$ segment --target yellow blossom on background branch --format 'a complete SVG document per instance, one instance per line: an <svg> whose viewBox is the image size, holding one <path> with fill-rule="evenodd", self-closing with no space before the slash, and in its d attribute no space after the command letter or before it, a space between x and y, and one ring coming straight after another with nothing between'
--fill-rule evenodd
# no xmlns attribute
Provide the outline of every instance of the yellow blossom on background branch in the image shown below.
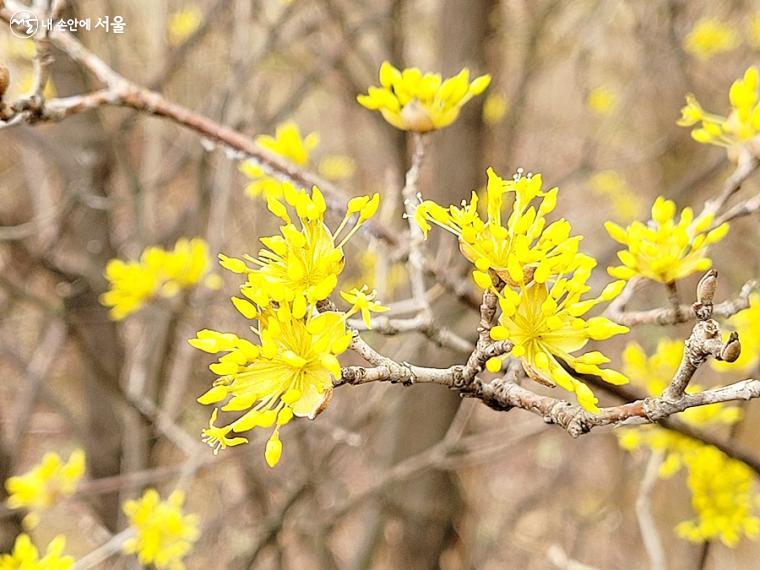
<svg viewBox="0 0 760 570"><path fill-rule="evenodd" d="M27 534L22 533L16 537L13 550L7 554L0 554L0 570L68 570L74 566L74 557L62 554L65 547L65 538L62 534L57 536L48 544L44 556L40 559L38 551Z"/></svg>
<svg viewBox="0 0 760 570"><path fill-rule="evenodd" d="M659 426L650 425L634 428L623 428L616 432L622 448L631 451L641 447L647 447L665 457L658 474L662 478L670 478L683 467L688 471L687 483L692 494L692 504L696 517L677 524L676 531L682 537L695 542L719 539L729 546L735 546L742 535L753 538L760 534L760 521L754 513L758 497L752 486L753 474L751 469L740 461L732 459L716 448ZM655 354L649 357L637 343L629 343L624 352L624 371L632 381L644 386L650 396L660 395L670 382L680 363L684 349L683 342L664 338L659 341ZM689 425L701 428L711 428L734 424L743 416L740 408L719 403L687 409L679 417ZM697 385L689 385L687 393L698 393L702 388Z"/></svg>
<svg viewBox="0 0 760 570"><path fill-rule="evenodd" d="M729 25L715 18L701 18L694 26L684 40L684 50L702 60L707 60L718 54L731 51L740 45L740 38L737 32Z"/></svg>
<svg viewBox="0 0 760 570"><path fill-rule="evenodd" d="M319 134L311 133L303 137L297 125L291 120L277 126L275 136L261 135L256 138L256 144L282 157L298 166L304 166L308 164L311 152L315 149L319 142ZM257 163L249 160L240 164L240 171L252 181L245 189L246 194L253 198L260 197L267 199L272 198L281 199L283 194L283 186L284 182L270 175Z"/></svg>
<svg viewBox="0 0 760 570"><path fill-rule="evenodd" d="M710 231L714 216L711 214L704 214L695 218L692 209L687 207L682 210L678 222L674 221L677 213L675 202L658 197L651 208L652 222L647 224L636 221L624 228L612 222L606 222L605 227L610 236L628 248L618 252L618 257L623 265L607 269L610 275L619 279L629 279L638 275L663 283L671 283L697 272L703 272L711 267L712 261L706 256L708 247L722 240L728 232L729 226L725 223Z"/></svg>
<svg viewBox="0 0 760 570"><path fill-rule="evenodd" d="M446 127L456 120L463 105L467 103L471 98L480 94L488 87L491 79L489 75L481 75L470 82L468 69L464 69L458 74L445 80L437 73L422 73L418 68L408 68L401 71L385 60L379 70L380 87L369 87L368 94L357 96L357 101L367 109L380 111L387 122L399 129L420 132L426 132Z"/></svg>
<svg viewBox="0 0 760 570"><path fill-rule="evenodd" d="M753 66L747 69L742 78L736 80L732 85L729 91L729 99L731 107L731 112L728 117L706 112L692 94L686 96L687 104L681 110L682 117L677 121L678 125L688 127L699 125L691 131L691 136L698 142L726 147L730 150L739 148L754 139L760 132L760 103L758 97L758 87L760 76L757 68Z"/></svg>
<svg viewBox="0 0 760 570"><path fill-rule="evenodd" d="M101 295L100 300L102 304L111 308L111 318L119 320L138 310L154 297L173 297L183 290L201 283L210 288L220 288L219 276L208 273L210 268L208 246L202 238L186 239L179 239L172 250L167 250L154 246L145 249L138 261L123 261L119 259L112 259L107 264L105 274L110 286L108 291Z"/></svg>
<svg viewBox="0 0 760 570"><path fill-rule="evenodd" d="M37 525L41 512L52 507L61 500L74 494L78 484L85 472L85 453L80 449L73 451L65 464L57 453L53 452L46 453L39 464L26 473L8 478L4 484L8 493L7 506L12 509L25 509L28 513L23 521L27 528L32 528Z"/></svg>
<svg viewBox="0 0 760 570"><path fill-rule="evenodd" d="M184 514L183 507L185 497L182 491L174 491L164 502L155 489L147 489L139 499L126 501L122 507L129 520L129 524L135 535L125 542L123 548L125 552L137 554L140 564L145 566L152 565L159 570L183 570L185 567L182 561L199 537L198 518L195 514Z"/></svg>

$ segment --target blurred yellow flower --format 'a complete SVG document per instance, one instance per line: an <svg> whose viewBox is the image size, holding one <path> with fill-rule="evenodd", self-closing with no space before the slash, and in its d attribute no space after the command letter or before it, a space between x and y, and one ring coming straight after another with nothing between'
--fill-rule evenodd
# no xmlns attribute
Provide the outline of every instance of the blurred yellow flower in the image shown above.
<svg viewBox="0 0 760 570"><path fill-rule="evenodd" d="M604 86L597 86L589 91L586 102L589 109L598 114L604 116L610 115L614 111L617 104L617 95L611 88Z"/></svg>
<svg viewBox="0 0 760 570"><path fill-rule="evenodd" d="M686 98L687 104L681 110L682 115L676 124L688 127L701 123L701 125L691 131L692 138L701 143L712 144L729 148L741 145L757 136L760 131L760 103L758 103L758 85L760 75L757 68L753 66L746 70L743 77L735 81L730 88L729 95L732 111L728 117L713 114L705 112L693 95L689 94Z"/></svg>
<svg viewBox="0 0 760 570"><path fill-rule="evenodd" d="M738 333L742 348L739 358L733 363L711 360L711 365L717 370L724 372L733 371L751 373L760 365L760 293L753 293L750 297L749 307L737 313L727 320Z"/></svg>
<svg viewBox="0 0 760 570"><path fill-rule="evenodd" d="M48 545L44 556L40 559L38 550L32 543L30 537L23 533L16 537L13 551L8 554L0 554L0 570L68 570L73 567L75 560L70 556L62 554L65 547L65 537L61 535L56 536Z"/></svg>
<svg viewBox="0 0 760 570"><path fill-rule="evenodd" d="M80 448L71 453L66 464L57 453L53 452L46 453L39 464L26 473L8 478L5 483L5 487L8 493L7 506L12 509L25 509L28 513L24 519L24 525L28 528L34 528L39 521L41 512L52 507L61 500L74 494L78 484L85 472L85 454Z"/></svg>
<svg viewBox="0 0 760 570"><path fill-rule="evenodd" d="M332 181L338 181L348 179L352 177L356 170L356 165L353 159L345 155L335 154L326 156L320 161L318 169L320 175L326 179Z"/></svg>
<svg viewBox="0 0 760 570"><path fill-rule="evenodd" d="M728 52L736 48L740 43L740 38L737 32L729 25L715 18L701 18L694 26L684 40L684 50L702 60L707 60L717 54Z"/></svg>
<svg viewBox="0 0 760 570"><path fill-rule="evenodd" d="M748 26L747 33L748 41L751 46L756 49L760 49L760 12L756 12L752 17Z"/></svg>
<svg viewBox="0 0 760 570"><path fill-rule="evenodd" d="M633 191L619 173L614 170L603 170L595 173L589 178L588 182L591 188L594 193L607 199L611 204L615 217L623 221L631 221L639 216L643 208L640 198Z"/></svg>
<svg viewBox="0 0 760 570"><path fill-rule="evenodd" d="M716 448L670 430L653 425L622 429L616 431L621 448L631 451L643 446L663 455L664 460L659 468L659 477L669 478L685 466L688 472L688 482L692 495L692 505L697 517L676 526L677 533L684 538L697 542L719 538L727 545L734 546L742 533L753 538L760 530L760 520L752 514L756 495L751 490L753 475L751 469L742 462L731 459ZM673 377L680 363L683 353L683 342L664 338L659 341L655 354L649 357L637 343L629 343L623 353L624 371L633 382L644 386L650 396L660 395ZM678 416L686 423L699 428L713 428L734 424L743 416L740 408L721 403L687 409ZM692 394L702 391L700 386L690 385L686 392Z"/></svg>
<svg viewBox="0 0 760 570"><path fill-rule="evenodd" d="M730 458L715 447L703 445L685 457L685 463L689 473L687 482L692 494L692 506L696 514L694 519L681 522L676 527L676 532L683 538L697 543L719 538L726 546L735 547L742 536L752 539L760 537L760 519L754 513L758 500L758 495L752 490L754 473L745 463Z"/></svg>
<svg viewBox="0 0 760 570"><path fill-rule="evenodd" d="M140 499L126 501L122 507L128 518L130 527L135 535L125 542L123 548L126 553L137 554L140 564L144 566L152 565L159 570L183 570L185 567L182 560L188 553L199 536L197 515L183 513L184 493L180 491L173 491L166 501L162 501L156 489L147 489Z"/></svg>
<svg viewBox="0 0 760 570"><path fill-rule="evenodd" d="M482 114L484 123L488 125L495 125L501 122L508 112L509 106L506 98L503 94L496 92L491 92L486 97L484 101Z"/></svg>
<svg viewBox="0 0 760 570"><path fill-rule="evenodd" d="M709 230L714 218L711 214L701 215L695 219L691 208L683 208L679 221L675 222L676 208L675 202L658 197L651 208L652 222L647 225L636 220L625 229L612 222L606 222L605 227L611 237L628 248L617 253L623 265L608 268L609 275L621 279L629 279L637 275L664 283L671 283L697 272L703 272L710 268L713 263L706 256L708 247L724 238L730 227L725 223L712 230Z"/></svg>
<svg viewBox="0 0 760 570"><path fill-rule="evenodd" d="M182 43L198 29L203 21L203 14L197 6L191 6L180 10L171 14L168 24L168 39L170 44L175 46Z"/></svg>
<svg viewBox="0 0 760 570"><path fill-rule="evenodd" d="M212 289L219 288L221 284L218 275L209 274L210 265L207 242L200 238L181 238L176 243L173 250L168 250L155 246L146 248L138 261L125 262L119 259L111 259L106 266L105 276L109 282L109 290L101 295L100 300L102 304L111 308L111 318L119 320L138 310L154 296L173 297L181 291L201 283Z"/></svg>
<svg viewBox="0 0 760 570"><path fill-rule="evenodd" d="M491 79L489 75L482 75L470 82L468 69L464 69L457 75L443 81L440 74L428 73L423 74L418 68L408 68L401 71L386 61L380 67L379 76L381 87L369 87L367 95L357 95L357 101L367 109L380 111L387 122L400 129L419 132L426 132L446 127L457 119L462 106L487 88Z"/></svg>
<svg viewBox="0 0 760 570"><path fill-rule="evenodd" d="M304 166L308 163L311 151L319 144L319 135L315 133L310 133L303 138L298 127L294 122L289 121L277 126L275 136L261 135L255 139L258 145L274 153L299 166ZM283 192L283 182L265 172L263 168L254 161L248 160L240 164L240 171L251 180L244 192L251 197L274 198L281 199Z"/></svg>

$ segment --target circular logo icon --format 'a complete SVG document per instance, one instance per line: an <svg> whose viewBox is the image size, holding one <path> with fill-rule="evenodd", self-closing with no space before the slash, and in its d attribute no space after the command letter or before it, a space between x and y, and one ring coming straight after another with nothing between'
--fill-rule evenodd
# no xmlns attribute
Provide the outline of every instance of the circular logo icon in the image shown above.
<svg viewBox="0 0 760 570"><path fill-rule="evenodd" d="M25 10L21 10L13 14L10 20L10 27L12 34L19 38L25 39L33 37L37 32L39 28L39 20L33 13Z"/></svg>

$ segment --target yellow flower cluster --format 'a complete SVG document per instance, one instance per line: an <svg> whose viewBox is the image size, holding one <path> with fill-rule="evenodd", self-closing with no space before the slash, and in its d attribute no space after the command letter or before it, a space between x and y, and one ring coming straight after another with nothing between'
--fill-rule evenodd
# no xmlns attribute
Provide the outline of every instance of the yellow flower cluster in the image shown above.
<svg viewBox="0 0 760 570"><path fill-rule="evenodd" d="M24 525L28 528L33 528L38 524L41 512L54 506L57 502L74 494L78 484L85 472L85 453L80 449L73 451L65 464L57 453L53 452L46 453L40 463L29 471L21 475L8 478L4 484L8 493L7 506L12 509L25 509L28 513L24 519Z"/></svg>
<svg viewBox="0 0 760 570"><path fill-rule="evenodd" d="M628 379L619 372L598 366L610 362L601 352L593 351L576 356L571 354L580 350L591 340L606 340L613 336L628 332L628 328L614 323L605 317L593 317L586 320L581 317L599 303L610 300L619 294L625 282L619 281L609 284L597 298L581 299L589 289L586 283L596 262L587 257L587 262L568 275L556 275L551 285L545 282L535 282L520 286L519 292L507 287L499 295L500 315L499 324L490 331L493 340L508 340L514 343L511 355L522 360L523 366L529 377L542 384L559 387L574 393L579 404L588 411L598 412L598 400L588 386L569 372L566 368L581 374L593 374L612 384L626 384Z"/></svg>
<svg viewBox="0 0 760 570"><path fill-rule="evenodd" d="M418 68L408 68L401 71L386 61L381 65L379 72L380 87L369 87L367 95L357 95L357 101L368 110L379 110L387 122L399 129L423 133L446 127L456 120L463 105L467 103L471 98L480 94L487 88L491 80L490 75L482 75L470 82L468 69L464 69L458 74L445 80L437 73L422 73Z"/></svg>
<svg viewBox="0 0 760 570"><path fill-rule="evenodd" d="M317 303L326 299L335 289L344 264L343 247L360 226L373 216L379 206L379 195L353 198L348 204L346 216L335 231L331 232L324 222L326 207L322 193L315 187L310 195L304 190L298 191L288 185L284 192L285 204L273 198L268 201L270 211L284 222L279 235L262 238L263 248L256 259L247 255L243 260L220 255L221 265L234 273L246 274L248 280L241 288L242 297L233 297L232 302L242 315L258 322L258 327L250 327L260 340L258 345L230 333L202 330L189 343L196 348L213 354L224 353L209 369L219 376L212 388L197 400L204 405L227 402L220 408L224 411L247 411L229 425L217 427L218 408L214 410L209 427L203 430L203 440L216 450L247 442L244 437L229 437L230 432L242 433L257 427L274 428L266 446L265 457L271 468L278 463L282 452L279 430L296 416L314 418L327 403L331 395L333 380L340 377L340 366L336 357L347 349L352 339L351 332L346 329L345 320L350 314L382 310L371 294L361 290L351 291L346 298L355 305L347 314L335 311L317 312ZM291 219L288 207L296 212L300 228ZM347 228L354 217L353 229Z"/></svg>
<svg viewBox="0 0 760 570"><path fill-rule="evenodd" d="M493 340L508 340L515 344L511 355L520 358L528 375L538 382L559 386L576 394L579 403L587 410L598 411L597 399L586 385L567 370L598 375L608 382L618 384L627 382L622 374L598 366L610 361L599 352L589 352L576 357L571 354L581 349L591 340L604 340L629 330L602 317L582 318L593 306L616 297L624 285L623 280L609 284L598 298L583 299L589 288L587 282L596 263L594 259L579 252L580 236L571 237L571 225L564 219L547 224L545 216L555 210L558 188L543 191L541 175L518 176L506 181L489 168L488 174L486 220L478 212L478 197L474 191L470 202L457 206L444 207L427 200L416 206L415 219L426 236L434 223L457 235L462 254L475 265L473 276L477 285L498 293L501 312L499 324L490 331ZM510 215L503 214L505 196L513 196ZM499 371L501 362L494 358L487 363L489 371ZM504 288L494 287L494 276L506 284Z"/></svg>
<svg viewBox="0 0 760 570"><path fill-rule="evenodd" d="M319 135L315 133L310 133L303 138L297 125L292 120L277 126L275 136L261 135L256 138L256 144L282 157L298 166L305 166L309 161L311 151L315 149L319 142ZM266 173L264 169L257 163L251 160L243 162L240 166L240 171L252 180L245 189L246 194L253 198L260 197L267 199L271 198L282 199L284 182Z"/></svg>
<svg viewBox="0 0 760 570"><path fill-rule="evenodd" d="M144 566L152 565L159 570L183 570L185 567L182 560L188 553L199 536L198 517L192 514L183 514L184 494L180 491L175 491L163 502L155 489L147 489L140 499L125 502L123 509L129 520L129 525L135 535L124 543L124 552L131 554L137 554L139 562Z"/></svg>
<svg viewBox="0 0 760 570"><path fill-rule="evenodd" d="M739 147L757 136L760 131L760 104L758 100L758 86L759 76L758 69L753 66L747 69L742 78L736 80L732 85L729 91L729 98L732 110L728 117L706 112L692 94L686 96L687 104L681 109L682 117L677 121L678 125L688 127L700 124L691 131L691 136L698 142L726 147L730 149Z"/></svg>
<svg viewBox="0 0 760 570"><path fill-rule="evenodd" d="M120 320L138 310L153 297L173 297L182 290L201 283L210 288L218 288L220 284L219 276L208 273L210 265L207 243L201 238L188 239L183 238L177 241L172 251L157 247L150 247L144 250L139 261L126 262L119 259L112 259L107 264L105 274L110 286L108 291L101 295L100 300L102 304L111 308L110 314L113 319Z"/></svg>
<svg viewBox="0 0 760 570"><path fill-rule="evenodd" d="M461 253L477 268L473 275L477 284L486 289L490 287L489 269L510 285L517 285L531 281L544 282L552 275L565 272L568 267L582 262L587 258L578 252L581 236L570 237L571 227L568 221L561 219L546 226L546 216L556 208L558 188L542 192L542 179L540 174L526 176L516 175L514 179L504 180L489 167L487 190L487 217L484 221L478 212L478 195L473 192L469 203L463 201L460 207L455 206L443 207L430 200L424 201L416 207L415 220L427 237L432 222L458 236ZM514 196L511 213L505 221L502 212L506 195ZM538 208L530 204L540 198Z"/></svg>
<svg viewBox="0 0 760 570"><path fill-rule="evenodd" d="M715 18L703 18L698 20L688 35L684 38L684 49L689 53L702 60L707 60L715 55L731 51L740 44L739 34L729 25Z"/></svg>
<svg viewBox="0 0 760 570"><path fill-rule="evenodd" d="M754 513L759 496L753 491L753 472L745 463L728 457L715 447L702 445L685 457L685 464L688 470L688 485L692 495L692 506L696 514L696 518L679 523L676 527L676 532L685 539L699 543L717 538L730 547L736 546L742 536L753 539L760 536L760 519Z"/></svg>
<svg viewBox="0 0 760 570"><path fill-rule="evenodd" d="M711 267L712 262L706 255L708 247L724 238L729 228L727 223L722 224L713 230L709 230L714 218L712 214L699 215L696 219L691 208L684 208L677 223L675 222L676 208L675 202L658 197L651 208L652 222L647 224L636 221L624 228L612 222L606 222L605 227L611 237L628 248L616 254L624 265L608 268L609 275L626 280L638 275L663 283L671 283L696 272L703 272Z"/></svg>
<svg viewBox="0 0 760 570"><path fill-rule="evenodd" d="M40 559L38 551L27 534L23 533L17 536L12 552L7 554L0 554L0 570L69 570L74 564L74 559L70 556L62 554L65 546L65 537L61 535L55 537L48 545L44 556Z"/></svg>
<svg viewBox="0 0 760 570"><path fill-rule="evenodd" d="M607 199L612 207L615 217L624 221L630 221L638 217L642 209L642 204L640 199L629 186L620 174L614 170L603 170L595 173L589 178L588 182L592 190L592 192Z"/></svg>
<svg viewBox="0 0 760 570"><path fill-rule="evenodd" d="M760 293L753 293L749 299L749 307L737 313L727 320L738 334L741 341L742 349L739 358L733 363L714 360L710 361L712 365L718 371L738 371L752 373L760 364Z"/></svg>
<svg viewBox="0 0 760 570"><path fill-rule="evenodd" d="M717 449L675 432L656 426L645 426L638 428L625 428L617 431L620 446L629 451L644 446L665 456L659 472L661 478L671 477L684 466L688 472L688 484L692 494L692 505L696 515L694 519L682 522L675 528L679 535L692 541L699 542L718 538L731 547L735 545L743 534L751 538L760 534L760 520L752 513L756 495L752 490L752 470L743 463L730 458ZM629 343L624 352L624 371L634 381L644 386L650 395L659 395L669 383L677 369L683 355L683 342L665 338L659 341L655 354L649 357L637 343ZM686 409L680 416L684 422L695 427L708 428L733 424L741 418L742 413L739 408L720 403ZM702 389L696 385L690 385L686 392L695 394Z"/></svg>

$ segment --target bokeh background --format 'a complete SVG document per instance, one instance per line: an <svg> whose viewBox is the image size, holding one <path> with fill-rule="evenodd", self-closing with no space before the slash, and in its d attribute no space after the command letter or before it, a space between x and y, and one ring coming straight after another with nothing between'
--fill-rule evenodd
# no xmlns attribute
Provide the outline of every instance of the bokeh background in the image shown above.
<svg viewBox="0 0 760 570"><path fill-rule="evenodd" d="M187 561L188 568L647 568L634 506L647 455L624 453L609 430L574 439L525 412L497 413L436 386L371 385L338 389L327 411L314 422L296 421L285 429L285 454L274 471L263 460L264 435L215 458L196 436L209 420L195 400L212 380L207 357L185 343L202 327L245 332L245 322L228 304L239 283L226 271L221 291L196 290L176 303L155 303L121 323L112 322L97 296L106 289L103 269L111 257L135 259L146 245L172 246L179 237L203 236L213 252L256 254L258 238L276 228L262 201L249 198L237 159L176 125L126 110L105 108L54 124L0 129L0 480L30 468L47 451L87 450L89 480L78 494L48 516L34 533L44 541L62 531L75 558L92 550L125 524L118 505L150 484L167 494L183 477L188 490L187 510L201 514L202 536ZM760 32L753 19L760 3L740 0L371 0L196 0L69 0L67 11L80 17L124 16L125 34L80 30L77 37L124 76L249 135L270 134L286 119L321 137L308 165L352 194L382 193L382 221L401 232L405 227L398 196L408 162L407 137L356 103L355 96L374 84L381 61L452 75L464 67L494 76L487 93L468 104L456 124L431 136L420 191L441 203L455 203L483 185L489 164L506 178L520 166L561 189L557 214L569 218L586 251L599 259L598 285L617 248L601 224L644 219L658 194L698 209L732 170L722 148L698 144L676 122L686 93L694 92L706 108L726 112L728 87L760 54ZM656 485L653 506L671 568L754 568L760 546L745 540L734 550L715 543L702 564L703 547L677 539L672 527L692 515L684 473ZM721 277L718 296L725 299L760 271L758 219L744 218L712 252ZM346 282L371 281L388 303L409 297L403 268L375 271L385 247L362 232L347 250ZM422 334L366 337L380 352L418 364L451 365L467 356L433 346ZM687 36L702 17L720 20L735 36L734 47L708 57L685 50ZM32 69L28 45L0 28L0 59L13 73L11 99L30 87ZM436 322L474 339L477 314L431 283ZM97 86L92 78L56 51L49 96L80 94ZM685 339L688 327L643 327L606 350L618 367L624 341L634 338L651 352L662 335ZM437 235L428 244L439 264L466 280L466 267L450 235ZM757 454L760 411L751 404L734 438ZM0 545L6 547L20 530L16 516L0 510ZM635 301L637 308L665 306L665 290L651 285ZM707 386L738 379L703 369L698 382ZM103 567L125 568L134 562L112 557ZM157 428L155 408L170 426Z"/></svg>

